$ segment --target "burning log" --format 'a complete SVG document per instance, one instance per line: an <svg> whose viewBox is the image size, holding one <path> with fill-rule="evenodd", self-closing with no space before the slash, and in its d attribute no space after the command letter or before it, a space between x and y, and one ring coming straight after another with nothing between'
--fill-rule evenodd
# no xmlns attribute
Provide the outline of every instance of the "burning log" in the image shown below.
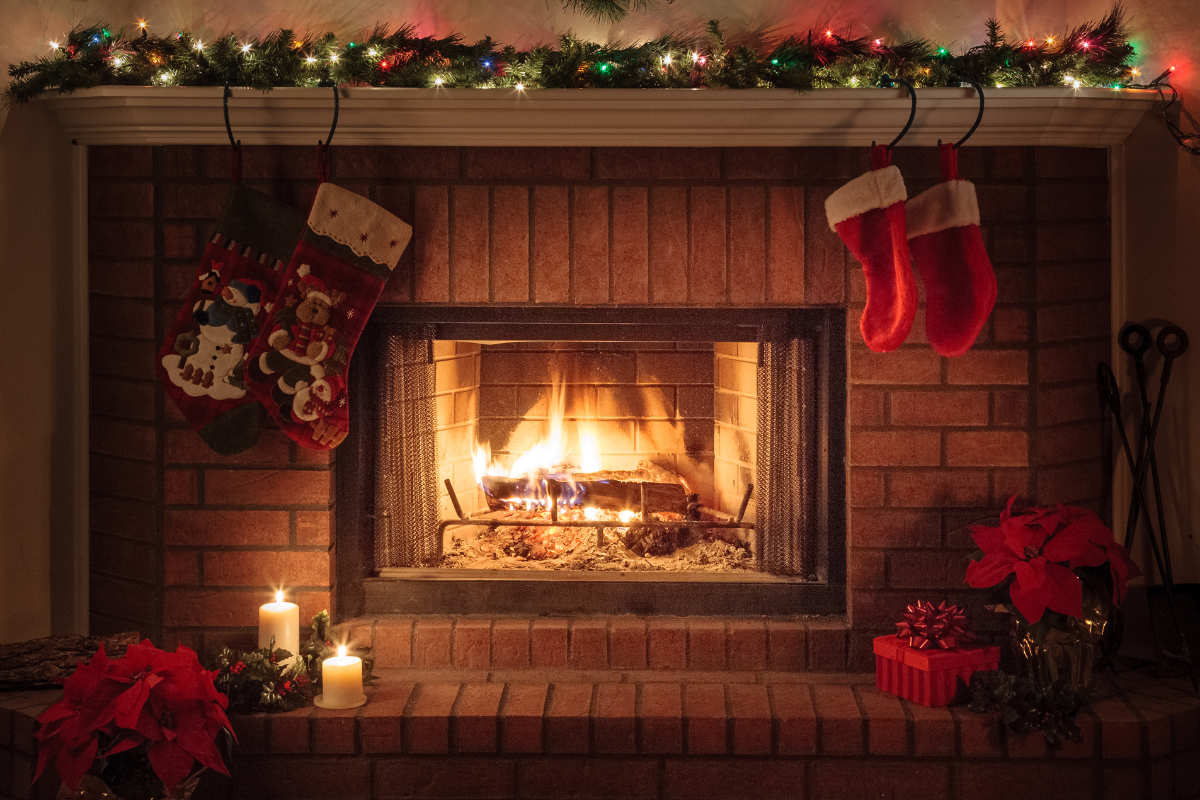
<svg viewBox="0 0 1200 800"><path fill-rule="evenodd" d="M574 506L584 506L613 511L641 510L644 495L646 513L666 512L682 514L687 510L687 492L681 483L667 483L618 477L621 473L590 473L585 476L575 476L573 484L565 479L547 478L542 480L557 483L563 503ZM533 498L545 498L548 494L544 486L536 486L530 479L483 476L482 484L490 510L508 510L510 502Z"/></svg>

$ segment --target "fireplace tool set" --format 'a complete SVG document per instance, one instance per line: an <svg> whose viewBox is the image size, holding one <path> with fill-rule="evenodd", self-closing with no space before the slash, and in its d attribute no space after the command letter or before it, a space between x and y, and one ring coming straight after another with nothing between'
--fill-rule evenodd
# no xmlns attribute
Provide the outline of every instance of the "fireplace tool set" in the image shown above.
<svg viewBox="0 0 1200 800"><path fill-rule="evenodd" d="M1200 584L1174 584L1155 446L1167 386L1170 380L1173 362L1188 350L1189 340L1186 331L1169 323L1154 337L1148 328L1136 323L1127 323L1118 334L1118 344L1131 358L1138 383L1141 417L1136 455L1125 430L1119 389L1111 367L1103 361L1097 365L1097 379L1100 393L1111 411L1133 481L1124 544L1127 549L1132 548L1139 520L1143 522L1163 585L1148 587L1151 625L1160 664L1173 663L1186 665L1194 688L1200 690ZM1149 398L1148 378L1144 357L1153 344L1164 359L1157 398L1152 408ZM1158 524L1157 536L1145 494L1145 483L1148 476L1152 479ZM1165 635L1168 624L1178 637L1177 649Z"/></svg>

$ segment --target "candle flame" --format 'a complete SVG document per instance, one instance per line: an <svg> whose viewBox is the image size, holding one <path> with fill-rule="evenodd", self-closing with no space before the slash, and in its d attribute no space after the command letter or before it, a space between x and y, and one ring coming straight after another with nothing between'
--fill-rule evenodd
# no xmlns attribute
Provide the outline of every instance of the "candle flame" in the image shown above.
<svg viewBox="0 0 1200 800"><path fill-rule="evenodd" d="M347 653L347 649L345 645L338 646L337 653L338 657L345 657Z"/></svg>
<svg viewBox="0 0 1200 800"><path fill-rule="evenodd" d="M284 599L284 594L282 590L277 590L275 593L275 603L282 603Z"/></svg>

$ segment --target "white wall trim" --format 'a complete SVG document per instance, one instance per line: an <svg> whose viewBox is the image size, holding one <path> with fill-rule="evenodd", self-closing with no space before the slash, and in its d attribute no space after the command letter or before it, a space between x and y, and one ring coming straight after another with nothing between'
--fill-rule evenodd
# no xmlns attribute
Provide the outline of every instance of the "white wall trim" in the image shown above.
<svg viewBox="0 0 1200 800"><path fill-rule="evenodd" d="M72 510L74 554L73 586L74 590L74 628L77 633L87 635L90 624L89 444L90 410L89 356L88 179L88 148L75 143L71 148L71 202L70 225L71 247L71 299L73 350L73 384L71 388L73 403L73 460L71 477L74 506Z"/></svg>
<svg viewBox="0 0 1200 800"><path fill-rule="evenodd" d="M348 145L553 146L864 146L873 141L890 141L908 119L910 102L904 89L823 89L803 93L789 90L585 89L553 90L340 88L340 117L334 143ZM42 98L72 138L83 144L222 144L228 141L222 117L222 87L133 87L107 86ZM971 144L978 145L1112 146L1124 141L1157 95L1153 91L1063 88L988 89L985 117ZM273 89L270 93L236 89L229 104L233 132L245 144L314 145L328 134L332 113L332 89ZM932 145L938 140L957 140L975 121L979 103L972 89L934 88L918 90L917 115L904 145Z"/></svg>

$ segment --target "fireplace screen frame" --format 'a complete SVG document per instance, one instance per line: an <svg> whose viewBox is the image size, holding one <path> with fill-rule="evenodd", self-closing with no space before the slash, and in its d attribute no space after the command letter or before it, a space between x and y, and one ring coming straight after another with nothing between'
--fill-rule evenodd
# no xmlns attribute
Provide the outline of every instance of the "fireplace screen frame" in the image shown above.
<svg viewBox="0 0 1200 800"><path fill-rule="evenodd" d="M338 614L419 613L664 613L693 615L738 613L776 615L845 613L847 500L846 481L846 315L844 309L582 308L383 306L377 308L357 349L350 376L351 434L338 450L336 473L337 506L335 519ZM758 572L716 573L633 573L449 569L438 567L375 569L375 463L383 416L379 399L388 330L399 324L428 326L436 340L498 340L622 342L659 341L760 342L762 329L790 330L809 342L815 354L815 497L811 507L818 567L816 580Z"/></svg>

